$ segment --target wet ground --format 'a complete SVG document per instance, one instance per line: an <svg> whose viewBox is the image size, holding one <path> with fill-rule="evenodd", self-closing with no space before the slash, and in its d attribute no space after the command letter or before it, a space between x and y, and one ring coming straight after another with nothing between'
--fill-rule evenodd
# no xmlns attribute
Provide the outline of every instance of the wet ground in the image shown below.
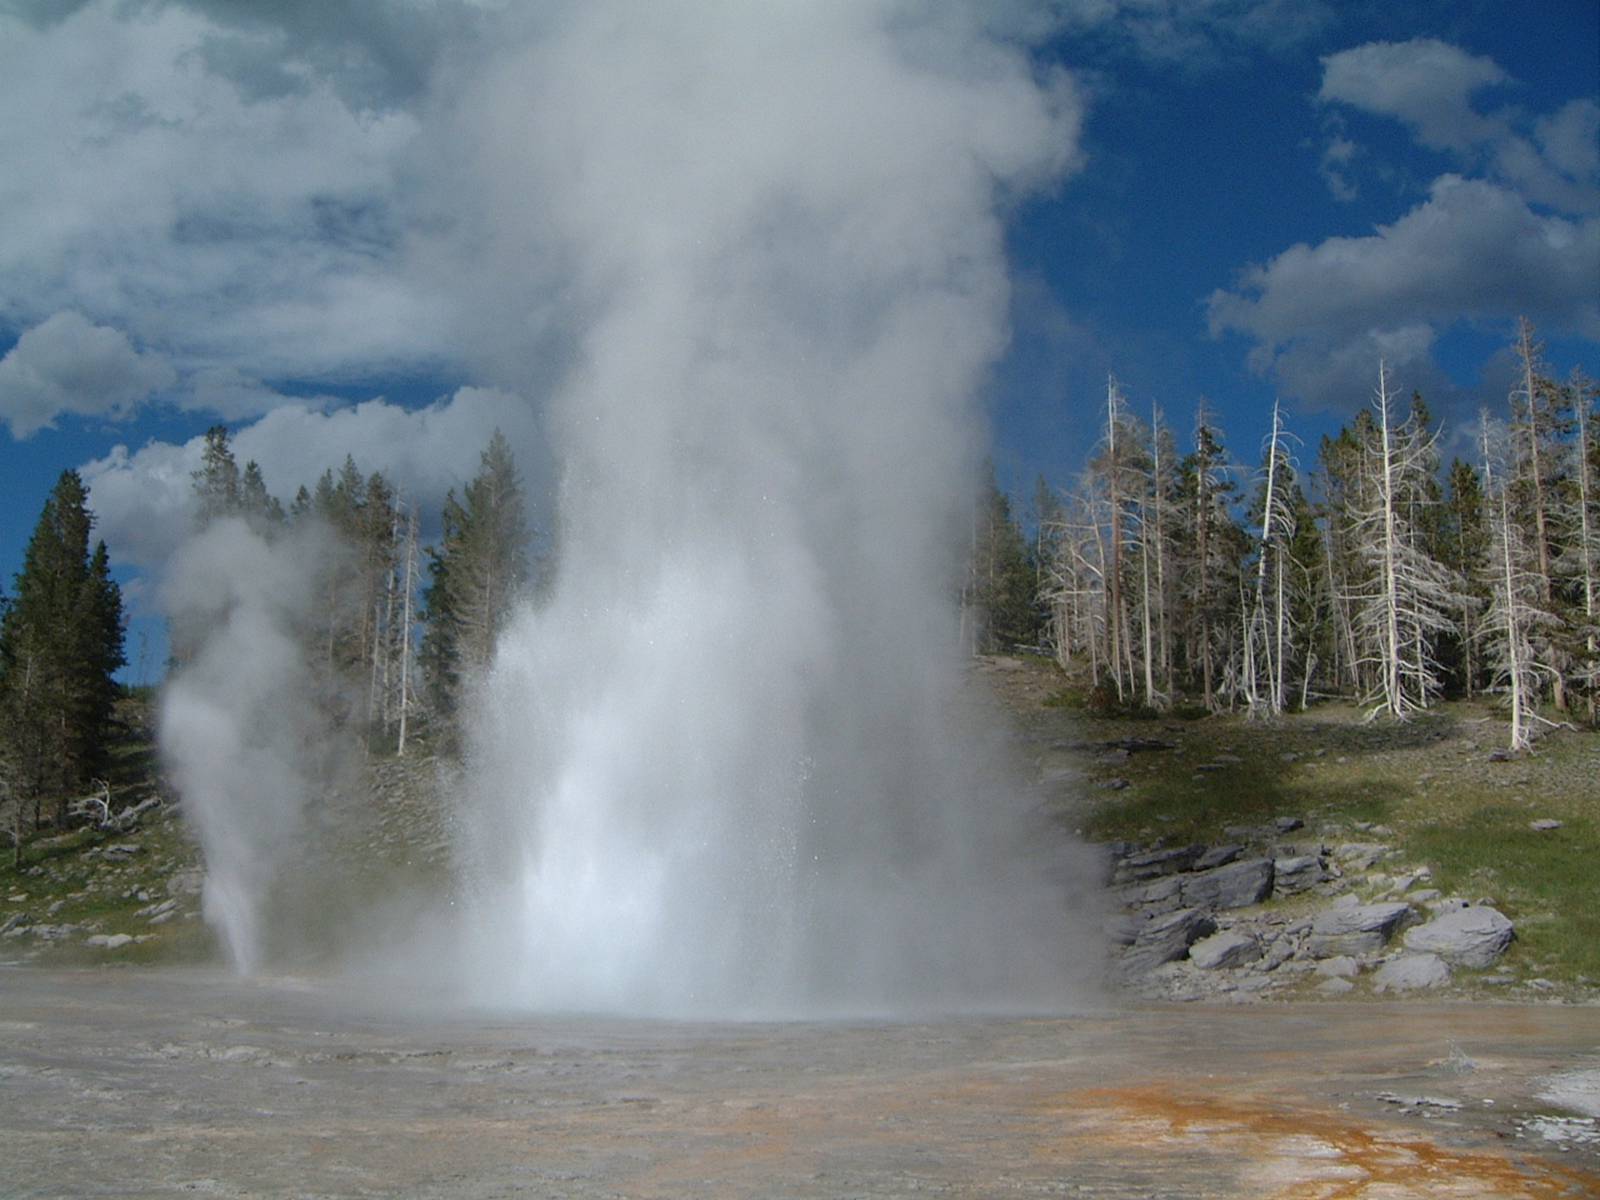
<svg viewBox="0 0 1600 1200"><path fill-rule="evenodd" d="M1600 1144L1593 1140L1600 1089L1600 1011L1592 1008L1359 1004L1149 1007L1054 1018L722 1025L494 1014L444 1018L302 980L239 981L214 972L57 971L0 968L0 1193L9 1196L495 1197L1086 1196L1125 1197L1548 1197L1600 1195Z"/></svg>

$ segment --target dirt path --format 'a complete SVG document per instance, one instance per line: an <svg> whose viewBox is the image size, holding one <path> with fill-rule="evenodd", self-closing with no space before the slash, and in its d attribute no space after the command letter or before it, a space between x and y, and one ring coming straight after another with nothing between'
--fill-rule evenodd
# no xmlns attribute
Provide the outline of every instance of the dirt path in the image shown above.
<svg viewBox="0 0 1600 1200"><path fill-rule="evenodd" d="M1583 1105L1600 1090L1600 1011L1569 1007L1379 1005L1145 1008L1042 1019L959 1019L939 1022L737 1025L483 1015L446 1020L300 980L244 982L211 972L0 970L0 1134L7 1196L498 1197L819 1196L1547 1197L1600 1195L1600 1155L1581 1139L1596 1126L1540 1092Z"/></svg>

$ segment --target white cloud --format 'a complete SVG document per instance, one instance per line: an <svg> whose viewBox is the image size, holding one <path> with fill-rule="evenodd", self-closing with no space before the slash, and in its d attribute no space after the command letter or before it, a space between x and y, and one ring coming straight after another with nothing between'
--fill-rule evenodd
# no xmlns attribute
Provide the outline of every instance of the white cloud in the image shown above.
<svg viewBox="0 0 1600 1200"><path fill-rule="evenodd" d="M405 253L407 221L399 178L419 119L377 98L403 96L419 88L429 60L395 42L388 58L413 64L404 88L395 82L400 65L356 88L362 56L349 49L357 33L279 34L238 4L215 7L231 17L226 28L193 7L98 1L51 22L34 25L19 14L0 17L0 162L27 165L0 175L0 327L23 329L62 309L75 309L161 353L183 374L229 368L250 377L338 378L440 362L448 351L436 335L444 325L426 282L412 277ZM278 71L289 83L244 82L251 64ZM329 6L290 6L308 26ZM354 64L348 77L335 76L340 45ZM215 50L223 36L235 38L226 65Z"/></svg>
<svg viewBox="0 0 1600 1200"><path fill-rule="evenodd" d="M1600 338L1600 302L1594 283L1600 276L1600 219L1539 215L1515 192L1487 181L1444 176L1434 183L1428 200L1394 223L1360 238L1331 238L1317 245L1297 244L1265 264L1248 268L1235 289L1214 291L1208 302L1211 333L1241 332L1258 343L1250 358L1256 369L1292 383L1296 392L1315 403L1332 400L1347 371L1340 365L1353 348L1405 330L1440 330L1460 319L1496 320L1524 314L1538 325ZM1420 350L1429 342L1413 334L1405 343Z"/></svg>
<svg viewBox="0 0 1600 1200"><path fill-rule="evenodd" d="M1363 361L1383 355L1410 371L1420 385L1447 393L1452 386L1432 359L1433 347L1443 332L1460 321L1504 322L1521 314L1554 331L1600 337L1600 147L1600 106L1579 99L1536 121L1515 109L1484 109L1484 92L1512 81L1494 61L1430 37L1404 42L1376 42L1326 56L1318 101L1402 121L1418 142L1455 160L1463 170L1436 178L1425 201L1365 237L1338 237L1290 247L1267 262L1246 268L1234 288L1214 291L1207 303L1212 334L1242 333L1254 342L1250 364L1311 405L1348 404ZM1355 199L1361 168L1385 169L1378 157L1350 137L1340 107L1325 111L1329 139L1317 168L1336 199Z"/></svg>
<svg viewBox="0 0 1600 1200"><path fill-rule="evenodd" d="M1475 56L1436 39L1422 38L1400 43L1376 42L1323 57L1324 76L1318 98L1326 102L1337 101L1370 113L1398 118L1412 128L1422 143L1436 149L1465 149L1496 135L1497 125L1474 110L1471 97L1478 89L1507 81L1507 76L1490 58Z"/></svg>
<svg viewBox="0 0 1600 1200"><path fill-rule="evenodd" d="M301 485L311 490L324 469L337 469L348 454L366 474L380 469L434 520L447 490L460 487L478 471L480 453L497 427L505 433L515 449L536 516L550 484L537 419L530 404L508 393L465 387L448 398L411 412L381 399L327 412L290 402L235 432L231 445L238 464L257 461L269 489L287 503ZM200 468L203 437L178 445L153 440L135 452L122 445L80 468L98 518L97 530L117 563L158 570L192 530L192 472Z"/></svg>
<svg viewBox="0 0 1600 1200"><path fill-rule="evenodd" d="M62 413L124 417L136 404L154 392L171 386L177 378L173 368L158 356L139 352L120 330L94 324L75 311L61 311L25 332L0 362L0 418L7 422L14 438L23 439L52 424Z"/></svg>
<svg viewBox="0 0 1600 1200"><path fill-rule="evenodd" d="M1283 53L1324 32L1336 19L1336 7L1318 0L1043 0L1016 0L985 5L989 22L1001 30L1015 29L1031 36L1064 31L1073 35L1095 37L1126 48L1141 57L1186 70L1201 70L1262 52Z"/></svg>
<svg viewBox="0 0 1600 1200"><path fill-rule="evenodd" d="M1319 172L1335 199L1347 203L1355 200L1359 194L1358 186L1349 178L1348 169L1361 150L1356 143L1341 135L1335 134L1330 137L1319 160Z"/></svg>
<svg viewBox="0 0 1600 1200"><path fill-rule="evenodd" d="M1528 201L1570 213L1600 212L1600 107L1588 99L1572 101L1553 115L1531 122L1513 108L1481 113L1474 100L1482 89L1511 81L1495 62L1434 39L1418 39L1402 43L1373 43L1325 57L1319 100L1402 121L1423 146L1450 154L1465 168L1478 168L1516 189Z"/></svg>
<svg viewBox="0 0 1600 1200"><path fill-rule="evenodd" d="M1541 118L1535 123L1535 134L1547 160L1556 168L1574 179L1591 181L1600 176L1600 105L1590 98L1571 101L1552 116Z"/></svg>

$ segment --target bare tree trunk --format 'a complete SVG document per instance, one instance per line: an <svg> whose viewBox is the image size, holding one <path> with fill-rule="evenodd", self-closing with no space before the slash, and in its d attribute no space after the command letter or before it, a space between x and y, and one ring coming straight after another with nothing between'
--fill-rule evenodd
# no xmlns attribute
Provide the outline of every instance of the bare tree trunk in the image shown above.
<svg viewBox="0 0 1600 1200"><path fill-rule="evenodd" d="M414 594L418 549L418 525L416 508L413 504L408 511L405 549L400 652L400 680L397 755L403 756L406 748L411 695L410 667L412 638L412 599Z"/></svg>

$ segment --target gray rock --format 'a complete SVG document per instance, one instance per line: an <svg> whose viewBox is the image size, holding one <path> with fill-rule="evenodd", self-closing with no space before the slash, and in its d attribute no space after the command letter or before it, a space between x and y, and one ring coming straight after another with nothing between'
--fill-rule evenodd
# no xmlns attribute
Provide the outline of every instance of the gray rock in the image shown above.
<svg viewBox="0 0 1600 1200"><path fill-rule="evenodd" d="M1334 906L1325 909L1314 918L1307 947L1313 958L1329 958L1341 955L1360 955L1378 950L1388 941L1392 934L1416 914L1407 903L1393 902L1377 904Z"/></svg>
<svg viewBox="0 0 1600 1200"><path fill-rule="evenodd" d="M1303 828L1304 823L1301 818L1290 816L1281 816L1274 819L1273 826L1278 833L1287 833Z"/></svg>
<svg viewBox="0 0 1600 1200"><path fill-rule="evenodd" d="M1427 953L1404 953L1387 962L1379 968L1374 977L1374 990L1380 992L1418 990L1441 986L1449 981L1451 972L1445 961L1436 955Z"/></svg>
<svg viewBox="0 0 1600 1200"><path fill-rule="evenodd" d="M1141 929L1127 955L1128 965L1136 969L1148 969L1185 957L1190 944L1217 931L1215 923L1208 914L1192 908L1186 908L1152 918Z"/></svg>
<svg viewBox="0 0 1600 1200"><path fill-rule="evenodd" d="M1198 871L1208 870L1234 862L1243 851L1244 847L1236 843L1207 849L1194 864L1194 869Z"/></svg>
<svg viewBox="0 0 1600 1200"><path fill-rule="evenodd" d="M1343 995L1354 991L1354 985L1349 980L1339 977L1333 977L1325 980L1317 986L1317 992L1327 995Z"/></svg>
<svg viewBox="0 0 1600 1200"><path fill-rule="evenodd" d="M118 949L131 943L135 940L132 936L120 933L111 935L101 934L93 935L86 939L85 945L113 950Z"/></svg>
<svg viewBox="0 0 1600 1200"><path fill-rule="evenodd" d="M1274 860L1274 888L1279 894L1292 895L1304 891L1323 881L1326 876L1320 858L1315 855L1298 855L1287 857L1281 857Z"/></svg>
<svg viewBox="0 0 1600 1200"><path fill-rule="evenodd" d="M1102 925L1102 929L1108 941L1115 945L1127 946L1134 943L1139 933L1146 923L1146 918L1135 914L1120 914L1109 918ZM166 913L161 917L152 920L152 925L169 917L172 913Z"/></svg>
<svg viewBox="0 0 1600 1200"><path fill-rule="evenodd" d="M129 858L142 853L143 847L136 843L123 842L107 845L101 851L101 856L106 859L114 861Z"/></svg>
<svg viewBox="0 0 1600 1200"><path fill-rule="evenodd" d="M1408 949L1438 956L1450 964L1471 968L1488 968L1501 956L1514 937L1514 924L1496 909L1478 906L1448 912L1407 932L1403 941Z"/></svg>
<svg viewBox="0 0 1600 1200"><path fill-rule="evenodd" d="M1258 969L1264 972L1273 972L1292 958L1297 944L1294 938L1286 937L1279 937L1270 943L1258 965Z"/></svg>
<svg viewBox="0 0 1600 1200"><path fill-rule="evenodd" d="M1203 852L1204 846L1194 845L1180 848L1147 851L1127 856L1117 866L1118 881L1134 881L1147 880L1188 870Z"/></svg>
<svg viewBox="0 0 1600 1200"><path fill-rule="evenodd" d="M1558 820L1548 818L1533 820L1530 824L1530 828L1535 831L1544 832L1556 830L1562 828L1562 822Z"/></svg>
<svg viewBox="0 0 1600 1200"><path fill-rule="evenodd" d="M1273 862L1267 859L1254 859L1229 864L1206 871L1185 875L1182 880L1181 893L1182 903L1187 907L1238 908L1258 903L1270 896L1273 886Z"/></svg>
<svg viewBox="0 0 1600 1200"><path fill-rule="evenodd" d="M1365 870L1375 865L1390 853L1390 847L1377 843L1344 843L1334 850L1334 858L1349 869Z"/></svg>
<svg viewBox="0 0 1600 1200"><path fill-rule="evenodd" d="M1131 884L1115 889L1114 896L1125 907L1155 908L1161 911L1169 911L1180 906L1181 876L1173 875L1147 882Z"/></svg>
<svg viewBox="0 0 1600 1200"><path fill-rule="evenodd" d="M0 936L4 936L12 930L16 928L30 923L32 919L26 911L19 911L13 913L0 922Z"/></svg>
<svg viewBox="0 0 1600 1200"><path fill-rule="evenodd" d="M1356 959L1347 955L1343 955L1322 960L1316 964L1315 972L1319 975L1330 977L1351 977L1360 973L1361 965Z"/></svg>
<svg viewBox="0 0 1600 1200"><path fill-rule="evenodd" d="M1260 959L1262 952L1261 947L1255 938L1235 930L1230 930L1214 934L1196 941L1189 948L1190 960L1201 970L1212 970L1236 967Z"/></svg>

